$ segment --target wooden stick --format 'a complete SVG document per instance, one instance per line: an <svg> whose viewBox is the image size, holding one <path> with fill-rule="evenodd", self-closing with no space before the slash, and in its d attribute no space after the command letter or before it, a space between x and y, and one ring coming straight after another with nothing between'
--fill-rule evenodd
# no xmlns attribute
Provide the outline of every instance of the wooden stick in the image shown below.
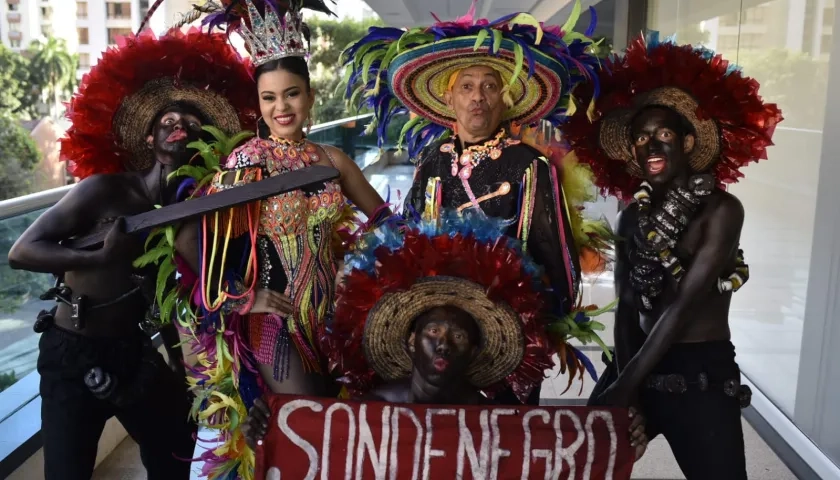
<svg viewBox="0 0 840 480"><path fill-rule="evenodd" d="M324 166L313 166L271 177L267 179L224 190L213 194L181 202L125 218L125 231L130 234L161 226L180 222L217 211L260 200L298 189L338 178L340 174L336 168ZM79 249L97 246L101 244L111 227L106 226L87 235L70 239L61 243L70 248Z"/></svg>

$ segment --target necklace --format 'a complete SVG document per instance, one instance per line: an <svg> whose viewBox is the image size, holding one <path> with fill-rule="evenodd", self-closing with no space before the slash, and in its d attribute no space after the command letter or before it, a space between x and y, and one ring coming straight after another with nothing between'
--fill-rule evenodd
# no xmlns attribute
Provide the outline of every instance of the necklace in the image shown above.
<svg viewBox="0 0 840 480"><path fill-rule="evenodd" d="M295 170L307 167L314 163L318 163L320 158L315 145L307 141L305 137L299 141L294 141L273 136L269 136L269 140L273 143L271 150L273 154L274 160L287 169Z"/></svg>
<svg viewBox="0 0 840 480"><path fill-rule="evenodd" d="M503 149L509 146L519 144L521 141L506 137L506 131L503 127L493 139L487 141L480 145L476 145L465 148L462 154L458 155L455 145L458 136L453 136L451 141L440 146L440 152L450 154L451 158L451 172L452 176L458 176L463 180L467 180L471 177L472 172L480 163L488 158L496 160L501 157Z"/></svg>
<svg viewBox="0 0 840 480"><path fill-rule="evenodd" d="M633 195L638 204L638 229L633 239L636 248L631 250L631 261L633 265L630 275L630 283L636 292L641 308L648 311L653 309L652 300L661 294L666 272L679 284L685 273L680 261L673 253L674 248L701 205L701 198L710 195L714 187L714 178L709 175L697 175L690 178L688 188L674 187L668 191L662 204L655 209L651 209L651 199L652 187L647 182L643 182L640 190ZM749 268L744 260L743 251L738 249L735 271L726 277L718 279L717 286L719 292L736 291L749 279Z"/></svg>

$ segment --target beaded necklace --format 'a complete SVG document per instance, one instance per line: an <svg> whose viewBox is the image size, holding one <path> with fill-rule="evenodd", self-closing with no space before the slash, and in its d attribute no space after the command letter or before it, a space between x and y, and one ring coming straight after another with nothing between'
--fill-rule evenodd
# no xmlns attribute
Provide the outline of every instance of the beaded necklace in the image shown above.
<svg viewBox="0 0 840 480"><path fill-rule="evenodd" d="M295 170L306 167L319 162L320 157L314 144L307 142L305 137L299 141L294 141L282 138L276 137L272 135L268 139L274 143L273 148L274 159L280 163L284 168Z"/></svg>
<svg viewBox="0 0 840 480"><path fill-rule="evenodd" d="M661 295L666 270L674 279L678 285L686 272L680 261L673 253L674 248L696 213L701 203L701 199L711 194L714 187L714 178L709 175L697 175L690 178L688 188L678 187L671 188L666 194L665 199L656 209L651 210L651 200L652 186L645 181L634 197L638 204L638 229L633 239L636 248L631 250L631 261L633 266L630 276L631 285L636 291L641 308L648 311L653 309L652 299ZM717 286L720 293L737 290L749 279L749 268L744 260L743 251L738 249L735 271L727 277L718 279Z"/></svg>
<svg viewBox="0 0 840 480"><path fill-rule="evenodd" d="M462 154L458 154L456 149L457 135L453 136L449 142L444 144L440 148L440 152L451 155L451 175L459 177L471 203L479 213L484 211L479 207L479 201L474 194L468 181L473 171L481 163L488 158L492 160L498 160L501 156L504 149L510 146L518 144L522 141L507 137L506 129L502 128L493 139L487 141L480 145L475 145L465 148Z"/></svg>

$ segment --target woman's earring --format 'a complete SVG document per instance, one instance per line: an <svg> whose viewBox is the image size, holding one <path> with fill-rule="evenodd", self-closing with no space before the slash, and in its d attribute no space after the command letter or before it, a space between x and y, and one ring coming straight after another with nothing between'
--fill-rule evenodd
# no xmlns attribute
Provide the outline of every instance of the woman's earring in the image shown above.
<svg viewBox="0 0 840 480"><path fill-rule="evenodd" d="M308 120L306 130L306 135L308 136L310 133L311 129L313 125L312 118L312 114L310 111L308 118Z"/></svg>

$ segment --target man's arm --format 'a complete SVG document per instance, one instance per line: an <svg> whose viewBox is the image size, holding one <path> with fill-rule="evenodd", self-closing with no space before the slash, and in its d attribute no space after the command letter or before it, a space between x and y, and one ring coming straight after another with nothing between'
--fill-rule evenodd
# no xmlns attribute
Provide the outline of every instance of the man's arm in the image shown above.
<svg viewBox="0 0 840 480"><path fill-rule="evenodd" d="M537 190L535 194L534 205L527 248L537 264L544 268L553 290L551 310L558 314L566 314L574 307L581 277L579 257L560 184L559 174L554 167L544 160L539 160L537 164Z"/></svg>
<svg viewBox="0 0 840 480"><path fill-rule="evenodd" d="M21 269L36 272L59 274L69 271L88 269L102 265L106 261L103 249L92 251L70 249L58 243L76 235L88 233L93 229L100 214L102 205L107 204L110 200L108 193L111 189L108 185L109 178L98 175L84 180L68 192L58 203L38 217L34 223L26 230L10 249L8 257L10 266L14 269Z"/></svg>
<svg viewBox="0 0 840 480"><path fill-rule="evenodd" d="M615 316L614 334L616 363L619 372L623 371L645 341L645 335L639 324L639 312L636 306L635 293L629 281L629 275L632 268L629 257L628 245L631 241L637 218L637 204L632 204L619 214L617 221L617 232L619 238L616 242L615 288L618 301Z"/></svg>
<svg viewBox="0 0 840 480"><path fill-rule="evenodd" d="M716 286L716 281L723 272L737 247L744 218L743 206L734 196L722 195L719 203L709 206L714 209L710 213L705 238L692 263L692 268L688 270L679 285L675 301L666 309L637 354L630 361L624 371L620 374L616 387L622 395L627 395L637 389L669 349L685 326L686 313L698 297L705 295Z"/></svg>

